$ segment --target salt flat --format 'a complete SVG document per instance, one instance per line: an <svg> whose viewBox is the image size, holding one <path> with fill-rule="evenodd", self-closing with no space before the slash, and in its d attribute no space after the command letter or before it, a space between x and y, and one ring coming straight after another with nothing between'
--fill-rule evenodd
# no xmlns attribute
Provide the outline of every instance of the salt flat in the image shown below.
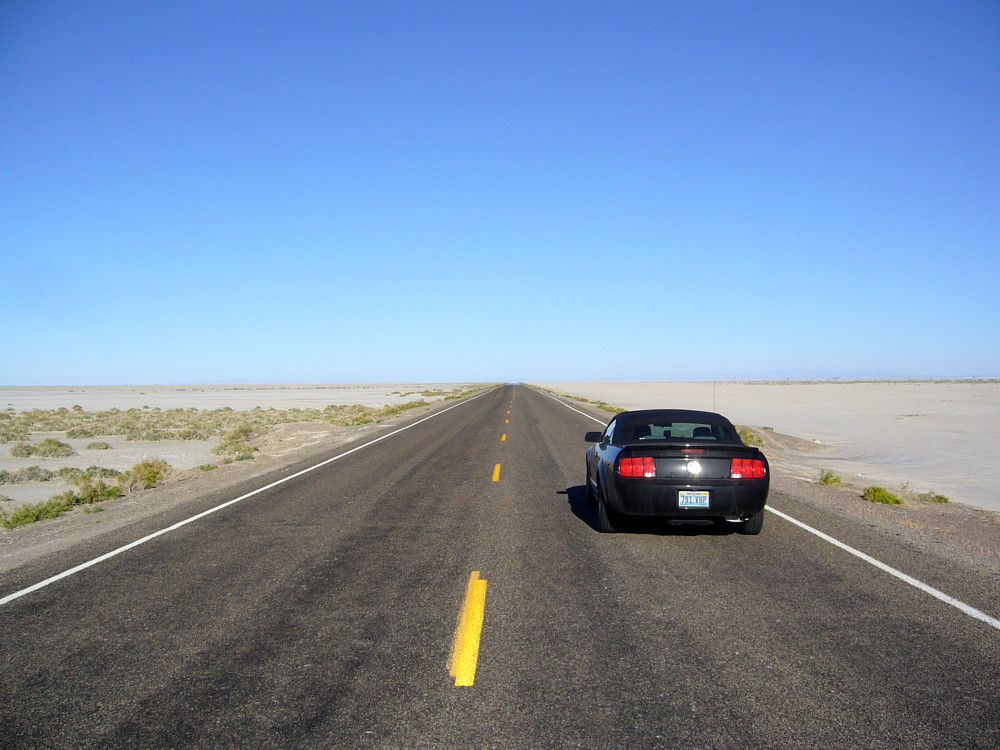
<svg viewBox="0 0 1000 750"><path fill-rule="evenodd" d="M897 488L906 482L916 492L935 491L961 502L1000 511L1000 494L991 476L1000 462L1000 381L804 381L743 382L563 381L533 383L558 392L606 402L622 408L678 407L719 411L736 423L763 427L816 442L816 451L802 452L782 462L776 469L806 477L816 477L820 468L832 469L848 481L863 486L877 483ZM376 407L424 398L423 394L473 386L468 383L383 383L371 384L152 385L106 386L0 387L0 409L51 409L78 405L88 411L116 408L262 408L322 408L329 404L359 404ZM141 458L157 454L182 469L209 462L214 441L169 442L138 444L120 440L105 455L80 450L81 456L65 460L11 459L0 445L0 469L38 463L51 467L100 463L121 469ZM20 498L32 488L6 488L3 493ZM38 487L29 500L41 499L49 487Z"/></svg>
<svg viewBox="0 0 1000 750"><path fill-rule="evenodd" d="M907 482L914 492L937 491L956 501L1000 511L1000 494L994 476L1000 461L1000 381L885 381L655 382L591 381L534 382L540 387L593 400L602 400L620 408L685 408L718 411L737 424L770 427L775 431L819 442L816 451L798 455L782 469L815 477L821 467L835 471L847 481L864 486L875 483L896 488Z"/></svg>
<svg viewBox="0 0 1000 750"><path fill-rule="evenodd" d="M151 407L164 409L193 407L202 410L229 407L237 411L256 407L284 409L293 408L322 408L330 404L359 404L376 408L421 398L420 391L448 391L454 388L473 387L466 383L433 384L419 383L380 383L376 384L300 384L197 385L43 386L0 386L0 410L11 407L18 411L33 409L53 409L78 405L87 411Z"/></svg>
<svg viewBox="0 0 1000 750"><path fill-rule="evenodd" d="M360 405L376 408L419 400L436 401L454 389L467 390L476 384L381 383L376 384L158 385L92 386L50 386L0 387L0 409L21 412L33 409L50 410L78 406L87 412L108 410L195 408L202 411L229 407L237 412L257 407L278 409L311 408L320 410L329 405ZM35 465L51 470L67 467L85 468L92 465L124 471L139 461L155 457L162 459L177 469L189 469L221 461L211 452L219 438L204 440L127 440L122 436L101 436L100 440L111 446L105 450L88 449L95 438L67 439L64 433L35 432L30 435L32 443L50 437L66 442L78 455L62 458L16 458L9 455L10 445L0 444L0 469L11 471ZM0 486L0 508L10 508L17 504L40 502L67 488L65 482L55 480Z"/></svg>

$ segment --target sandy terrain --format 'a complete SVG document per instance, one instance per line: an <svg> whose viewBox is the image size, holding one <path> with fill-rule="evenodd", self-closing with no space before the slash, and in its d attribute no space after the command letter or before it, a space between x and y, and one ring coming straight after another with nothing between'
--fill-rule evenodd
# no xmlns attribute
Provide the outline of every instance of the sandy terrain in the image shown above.
<svg viewBox="0 0 1000 750"><path fill-rule="evenodd" d="M959 503L941 505L913 501L904 506L877 505L863 500L858 489L826 487L803 479L801 468L812 462L829 465L830 451L860 451L847 442L840 446L820 445L810 440L783 434L777 427L813 424L808 420L830 412L837 418L830 423L817 423L815 431L800 430L807 435L837 436L838 424L852 422L838 412L864 409L856 400L867 390L850 385L790 386L783 392L756 384L720 384L717 389L718 408L738 422L776 427L762 434L773 471L772 489L850 519L888 538L902 539L932 556L974 567L1000 579L1000 514ZM96 505L97 513L76 509L62 517L9 530L0 529L0 574L111 530L127 526L169 508L179 506L290 464L329 454L337 447L368 440L397 426L451 405L439 402L392 416L377 424L349 427L304 422L281 426L253 439L259 450L254 460L228 464L207 473L195 470L180 473L167 484ZM868 430L882 423L894 428L896 412L907 414L916 400L927 414L949 413L952 404L978 403L985 412L990 402L995 413L999 387L974 385L950 388L938 383L927 388L887 385L873 396L884 408L856 421ZM554 389L634 407L667 404L711 409L711 384L613 383L609 384L551 383ZM305 396L297 386L264 391L272 400L260 399L261 406L287 406L289 402L276 400L278 393ZM76 402L88 408L108 408L109 401L85 401L87 393L75 388ZM215 388L200 393L215 405L224 404L225 389ZM66 404L41 401L44 396L29 393L21 397L49 407ZM196 391L183 405L204 406ZM945 399L939 411L931 411L932 396ZM101 388L95 399L113 398L115 394ZM351 392L344 388L336 402L346 404ZM156 455L166 456L167 444L156 444ZM814 403L810 396L832 399L834 403ZM194 449L187 442L183 447L195 462ZM417 388L410 386L387 389L406 392ZM176 389L169 389L161 396L172 399ZM580 405L583 410L603 414L590 406ZM152 389L142 387L143 396L152 396ZM936 480L933 484L942 492L946 485ZM366 387L357 397L372 395ZM996 431L996 419L985 424ZM231 394L242 399L246 394L238 391ZM750 401L741 408L740 397ZM80 456L84 464L91 456Z"/></svg>
<svg viewBox="0 0 1000 750"><path fill-rule="evenodd" d="M915 492L936 491L955 501L1000 511L1000 491L992 476L1000 461L1000 381L973 381L779 382L541 382L533 384L562 393L603 401L621 408L688 408L721 412L736 424L765 427L815 443L815 450L804 445L777 468L785 472L814 477L822 467L837 472L844 480L863 486L874 484L897 488L906 483Z"/></svg>
<svg viewBox="0 0 1000 750"><path fill-rule="evenodd" d="M0 409L11 408L18 412L34 409L49 410L79 405L86 411L138 408L196 408L203 411L228 407L238 411L256 407L281 409L300 408L321 409L330 404L359 404L375 408L422 399L431 402L440 400L445 392L474 387L469 383L449 384L431 384L245 385L0 387ZM10 445L0 444L0 468L10 471L34 465L51 470L67 467L85 468L93 465L125 471L141 460L158 457L177 469L190 470L203 465L221 463L220 457L211 453L219 439L198 440L130 441L119 435L67 440L65 433L33 432L30 437L32 444L50 436L68 444L79 454L68 458L14 458L9 455ZM70 486L56 478L50 481L0 485L0 508L9 509L21 503L38 503L66 490ZM305 424L292 430L288 426L271 433L264 442L273 442L275 435L330 434L329 425ZM94 441L108 442L113 448L104 450L86 449ZM285 446L285 453L291 444L303 447L296 439Z"/></svg>
<svg viewBox="0 0 1000 750"><path fill-rule="evenodd" d="M0 574L49 554L63 550L97 535L135 523L172 507L184 504L216 491L226 490L242 482L295 463L330 454L336 448L373 439L399 425L447 406L454 402L435 401L432 405L405 411L377 423L359 426L341 426L318 423L299 423L278 427L251 441L260 449L253 460L232 463L208 472L195 470L177 473L165 484L91 506L96 512L87 513L85 508L76 508L59 518L10 529L0 528Z"/></svg>
<svg viewBox="0 0 1000 750"><path fill-rule="evenodd" d="M51 409L79 405L86 411L151 407L165 409L194 407L202 410L229 407L235 410L249 409L258 406L265 408L322 408L329 404L359 404L376 407L419 399L421 391L448 391L454 388L472 387L466 383L401 384L395 383L376 384L300 384L198 385L78 386L0 386L0 409L11 407L18 411L33 409Z"/></svg>

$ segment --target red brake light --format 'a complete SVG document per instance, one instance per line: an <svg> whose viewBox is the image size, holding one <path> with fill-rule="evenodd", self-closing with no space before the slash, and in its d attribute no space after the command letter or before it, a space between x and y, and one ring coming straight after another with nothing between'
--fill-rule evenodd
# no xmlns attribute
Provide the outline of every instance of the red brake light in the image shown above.
<svg viewBox="0 0 1000 750"><path fill-rule="evenodd" d="M764 463L761 459L753 458L731 458L731 478L759 479L765 477L766 471Z"/></svg>
<svg viewBox="0 0 1000 750"><path fill-rule="evenodd" d="M655 465L653 456L632 456L622 458L619 463L618 474L624 477L641 477L650 478L655 477Z"/></svg>

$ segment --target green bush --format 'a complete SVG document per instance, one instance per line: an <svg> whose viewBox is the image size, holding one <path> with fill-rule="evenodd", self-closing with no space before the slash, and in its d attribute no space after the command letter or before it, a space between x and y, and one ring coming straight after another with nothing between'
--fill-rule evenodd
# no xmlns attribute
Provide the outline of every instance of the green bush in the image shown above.
<svg viewBox="0 0 1000 750"><path fill-rule="evenodd" d="M26 482L31 482L48 481L54 478L57 474L51 470L43 469L38 466L31 466L11 471L5 470L0 470L0 485L5 484L18 484Z"/></svg>
<svg viewBox="0 0 1000 750"><path fill-rule="evenodd" d="M123 473L114 469L95 466L91 465L85 469L81 469L74 467L62 467L55 472L59 477L65 481L76 484L92 479L106 479L118 477Z"/></svg>
<svg viewBox="0 0 1000 750"><path fill-rule="evenodd" d="M72 498L74 505L92 504L119 497L123 494L123 488L117 484L108 484L101 480L92 482L88 477L79 482L79 488L75 493L71 491L63 494Z"/></svg>
<svg viewBox="0 0 1000 750"><path fill-rule="evenodd" d="M24 458L31 457L33 453L33 446L22 442L18 442L10 449L9 454L11 457Z"/></svg>
<svg viewBox="0 0 1000 750"><path fill-rule="evenodd" d="M820 472L819 482L824 485L833 486L842 486L845 484L840 477L836 473L831 470L822 469Z"/></svg>
<svg viewBox="0 0 1000 750"><path fill-rule="evenodd" d="M32 451L34 455L45 457L65 457L77 455L76 451L69 445L53 438L46 438L34 446Z"/></svg>
<svg viewBox="0 0 1000 750"><path fill-rule="evenodd" d="M22 426L11 424L3 421L0 425L0 443L21 442L28 440L29 436L28 430Z"/></svg>
<svg viewBox="0 0 1000 750"><path fill-rule="evenodd" d="M763 447L764 443L763 439L754 431L750 428L745 426L739 428L738 431L739 436L744 443L749 446Z"/></svg>
<svg viewBox="0 0 1000 750"><path fill-rule="evenodd" d="M102 441L98 441L90 443L85 447L89 450L108 450L113 448L109 443Z"/></svg>
<svg viewBox="0 0 1000 750"><path fill-rule="evenodd" d="M932 491L918 495L918 499L928 502L944 504L950 502L949 498L941 494Z"/></svg>
<svg viewBox="0 0 1000 750"><path fill-rule="evenodd" d="M18 506L8 513L0 510L0 526L9 529L43 520L55 518L66 512L74 504L60 496L56 496L46 501L35 504L25 504Z"/></svg>
<svg viewBox="0 0 1000 750"><path fill-rule="evenodd" d="M78 484L87 478L87 474L84 470L74 467L62 467L55 472L59 478L69 483Z"/></svg>
<svg viewBox="0 0 1000 750"><path fill-rule="evenodd" d="M218 445L213 448L211 452L216 455L238 455L251 454L259 449L249 444L248 440L252 432L252 428L246 424L235 428L222 437Z"/></svg>
<svg viewBox="0 0 1000 750"><path fill-rule="evenodd" d="M198 467L202 472L210 471L218 468L218 464L205 464Z"/></svg>
<svg viewBox="0 0 1000 750"><path fill-rule="evenodd" d="M904 501L894 494L884 488L877 486L870 486L864 490L864 499L869 500L870 502L894 505L898 504L902 505Z"/></svg>
<svg viewBox="0 0 1000 750"><path fill-rule="evenodd" d="M182 440L208 440L211 436L207 430L190 427L182 429L176 434L175 438Z"/></svg>
<svg viewBox="0 0 1000 750"><path fill-rule="evenodd" d="M34 445L23 443L17 443L10 450L10 455L14 457L29 457L34 455L44 457L65 457L77 455L73 448L67 444L53 438L47 438Z"/></svg>
<svg viewBox="0 0 1000 750"><path fill-rule="evenodd" d="M150 489L162 481L171 473L172 467L166 462L158 458L153 458L145 460L134 465L129 470L118 477L119 485L130 492L139 489Z"/></svg>

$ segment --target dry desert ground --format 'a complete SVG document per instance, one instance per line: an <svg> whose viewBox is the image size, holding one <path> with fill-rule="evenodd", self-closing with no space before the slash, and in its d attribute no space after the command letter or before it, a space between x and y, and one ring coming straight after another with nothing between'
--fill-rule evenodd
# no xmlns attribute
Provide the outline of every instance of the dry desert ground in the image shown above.
<svg viewBox="0 0 1000 750"><path fill-rule="evenodd" d="M939 492L952 500L1000 512L1000 491L993 475L1000 464L1000 380L968 381L912 381L626 382L618 381L540 382L535 385L557 392L603 402L624 409L655 408L685 408L721 412L735 424L767 428L814 443L788 456L775 468L804 477L816 477L822 468L834 471L847 481L862 486L877 484L898 489L906 483L913 492Z"/></svg>
<svg viewBox="0 0 1000 750"><path fill-rule="evenodd" d="M623 408L671 407L718 410L737 424L757 427L772 465L772 489L852 519L889 537L903 536L932 555L957 560L1000 576L1000 501L990 478L1000 456L1000 382L849 382L550 382L531 385ZM293 465L301 465L336 448L364 441L443 407L445 394L466 391L476 384L450 384L397 384L61 387L0 388L0 408L9 414L34 409L78 408L91 413L110 409L152 411L156 409L321 409L330 404L358 404L378 408L422 399L430 403L364 424L328 424L320 421L277 424L253 435L254 459L224 464L211 451L219 439L130 441L118 435L101 438L113 447L99 451L86 448L93 438L65 439L80 455L66 458L10 458L10 443L0 446L0 471L31 465L84 467L93 464L124 470L137 461L153 457L164 459L177 470L166 483L93 506L76 507L61 518L0 530L0 572L132 524L213 493L227 493L235 487ZM901 506L879 505L862 500L860 488L876 483L897 489L907 482L913 492L934 490L956 501L945 505L917 501ZM44 499L68 487L55 481L0 486L0 510ZM828 487L816 483L820 467L837 471L852 487ZM606 420L611 414L591 404L575 402L581 410ZM207 473L196 468L209 462L223 464ZM32 443L47 435L32 433Z"/></svg>
<svg viewBox="0 0 1000 750"><path fill-rule="evenodd" d="M265 409L322 409L329 405L360 405L376 409L418 400L433 402L443 399L445 394L472 388L474 384L401 384L236 385L179 385L11 387L0 387L0 411L17 413L32 410L81 409L85 412L137 409L143 411L197 408L200 412L228 408L236 411L243 411L259 407ZM78 455L63 458L15 457L10 456L11 443L0 444L0 470L11 471L33 466L54 470L64 467L85 468L92 465L123 471L141 461L156 457L181 470L194 470L198 467L221 463L220 456L211 453L220 440L217 436L204 439L170 440L138 440L119 435L73 438L58 432L31 432L30 442L53 438L69 444ZM297 449L310 447L341 433L364 433L366 428L361 427L351 430L315 422L283 425L262 439L272 449L264 453L269 456L276 450L283 455ZM65 482L53 480L0 485L0 508L11 508L19 504L41 502L70 486ZM110 449L96 450L86 448L97 441L109 444Z"/></svg>

